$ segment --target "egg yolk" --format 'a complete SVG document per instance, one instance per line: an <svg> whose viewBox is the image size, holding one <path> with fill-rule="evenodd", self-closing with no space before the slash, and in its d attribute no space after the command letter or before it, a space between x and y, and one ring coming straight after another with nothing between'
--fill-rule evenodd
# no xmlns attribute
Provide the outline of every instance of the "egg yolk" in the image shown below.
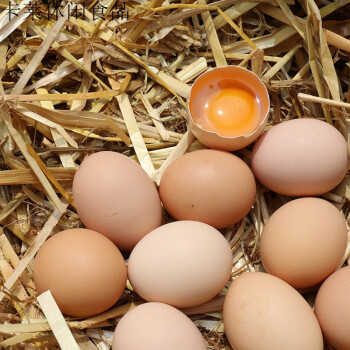
<svg viewBox="0 0 350 350"><path fill-rule="evenodd" d="M256 129L260 122L259 113L259 105L254 95L247 90L237 87L229 87L217 90L208 96L208 99L204 106L204 109L200 123L205 129L213 130L218 134L224 136L236 136L250 134Z"/></svg>

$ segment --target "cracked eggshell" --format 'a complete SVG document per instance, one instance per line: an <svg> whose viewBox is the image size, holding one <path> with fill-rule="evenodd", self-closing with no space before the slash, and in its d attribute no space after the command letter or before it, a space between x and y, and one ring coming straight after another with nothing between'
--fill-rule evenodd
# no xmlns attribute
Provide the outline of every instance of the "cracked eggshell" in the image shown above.
<svg viewBox="0 0 350 350"><path fill-rule="evenodd" d="M192 132L200 142L209 147L215 149L230 151L241 149L254 142L262 133L266 125L269 116L270 102L269 95L265 85L256 74L244 68L236 66L227 66L214 68L209 70L198 77L193 84L187 103L187 120ZM228 79L236 80L245 85L254 92L259 100L260 111L258 124L255 130L251 133L232 137L220 135L214 131L205 129L193 120L197 109L193 105L193 101L199 101L199 105L206 103L208 91L206 91L211 82L216 82Z"/></svg>

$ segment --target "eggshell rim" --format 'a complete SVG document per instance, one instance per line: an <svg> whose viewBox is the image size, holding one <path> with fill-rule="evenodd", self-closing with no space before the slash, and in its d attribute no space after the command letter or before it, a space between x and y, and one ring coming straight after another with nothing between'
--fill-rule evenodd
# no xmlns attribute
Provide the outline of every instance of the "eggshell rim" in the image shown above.
<svg viewBox="0 0 350 350"><path fill-rule="evenodd" d="M186 108L190 128L194 135L202 142L197 136L194 129L198 129L204 133L208 133L212 135L212 139L216 138L217 142L222 142L227 141L236 141L242 139L246 142L252 137L258 134L256 138L251 141L252 143L259 136L261 135L266 124L269 115L270 107L270 97L267 89L265 85L261 79L253 72L245 68L237 66L231 65L223 67L217 67L211 68L204 73L197 77L194 81L191 87L190 93L187 101ZM208 130L203 128L196 123L193 119L190 109L189 105L191 100L192 91L193 87L199 79L203 79L203 76L210 71L220 69L243 70L247 73L253 76L257 83L261 85L266 93L267 99L267 110L265 116L262 118L260 123L252 133L243 135L233 136L223 136L219 134L212 130ZM242 148L248 145L247 143L246 145L241 147ZM239 149L240 148L235 148L231 150ZM225 147L226 151L229 148ZM228 146L227 142L226 142L226 146ZM210 142L211 144L214 142Z"/></svg>

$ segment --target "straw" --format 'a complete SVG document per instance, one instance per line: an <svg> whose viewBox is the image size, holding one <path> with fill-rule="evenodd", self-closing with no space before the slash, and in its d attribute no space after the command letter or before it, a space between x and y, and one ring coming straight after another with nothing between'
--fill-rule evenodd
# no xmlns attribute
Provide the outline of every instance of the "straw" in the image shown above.
<svg viewBox="0 0 350 350"><path fill-rule="evenodd" d="M163 174L174 161L186 153L207 148L195 138L187 124L186 104L194 79L215 66L235 65L247 68L261 77L269 92L272 109L264 133L275 125L296 118L312 118L328 122L345 136L350 154L350 72L349 59L350 45L349 12L350 0L296 2L292 0L239 1L233 0L165 1L161 0L127 1L125 6L129 19L113 18L113 10L123 2L111 0L101 2L107 9L103 18L97 18L93 6L98 4L98 0L86 0L84 18L74 16L73 6L68 15L68 2L62 2L62 16L48 18L47 8L44 3L40 5L40 13L32 16L28 11L28 0L12 1L18 15L8 16L8 1L0 0L0 274L2 283L0 294L0 347L18 349L66 349L111 350L113 331L122 316L132 308L144 302L128 284L121 298L112 308L94 317L75 319L61 314L49 292L39 297L33 280L33 258L48 237L66 229L84 227L73 204L72 183L75 173L86 156L99 151L120 152L139 164L158 187ZM224 297L231 282L243 273L263 270L259 255L260 234L273 212L292 198L277 194L261 186L257 181L257 194L250 212L239 222L220 231L231 247L233 255L231 278L218 296L202 305L181 310L193 320L204 337L208 350L232 350L224 333L222 314ZM350 176L346 176L336 188L320 196L335 206L347 222L349 222ZM234 152L250 166L252 150L250 146ZM350 241L340 265L350 265ZM163 224L175 220L166 213ZM313 307L313 294L305 294Z"/></svg>
<svg viewBox="0 0 350 350"><path fill-rule="evenodd" d="M54 299L50 291L47 291L37 297L37 301L38 300L43 311L54 334L62 350L78 350L80 349L68 327Z"/></svg>

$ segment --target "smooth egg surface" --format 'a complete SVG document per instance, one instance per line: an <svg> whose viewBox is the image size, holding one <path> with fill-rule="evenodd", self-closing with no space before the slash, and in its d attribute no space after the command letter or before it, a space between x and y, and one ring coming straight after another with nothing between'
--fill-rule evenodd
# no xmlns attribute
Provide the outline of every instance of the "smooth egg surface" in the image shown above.
<svg viewBox="0 0 350 350"><path fill-rule="evenodd" d="M152 302L140 305L127 312L118 323L113 338L113 350L206 350L207 348L204 339L195 324L184 314L175 308L162 303Z"/></svg>
<svg viewBox="0 0 350 350"><path fill-rule="evenodd" d="M117 247L108 239L95 231L77 228L63 231L56 234L47 240L39 250L34 261L33 275L35 284L38 294L50 290L62 313L72 316L82 317L91 316L103 312L116 303L122 294L126 285L127 271L123 257Z"/></svg>
<svg viewBox="0 0 350 350"><path fill-rule="evenodd" d="M85 226L102 234L110 239L122 250L130 251L141 238L161 224L162 214L160 199L157 191L152 181L144 170L136 162L125 156L116 152L105 151L92 154L84 160L75 175L73 183L73 194L78 214Z"/></svg>
<svg viewBox="0 0 350 350"><path fill-rule="evenodd" d="M210 300L218 294L227 283L231 274L233 259L230 245L219 231L204 223L193 221L177 221L162 226L156 229L143 238L132 251L128 263L128 275L130 282L136 293L146 300L166 303L176 307L189 307L198 305Z"/></svg>
<svg viewBox="0 0 350 350"><path fill-rule="evenodd" d="M345 139L339 131L328 123L319 120L308 118L291 120L278 124L267 131L254 145L251 162L253 172L259 181L269 189L282 194L292 196L313 196L325 193L338 185L345 175L348 167L347 146Z"/></svg>
<svg viewBox="0 0 350 350"><path fill-rule="evenodd" d="M335 206L325 200L317 198L299 198L284 205L271 215L263 230L260 241L260 256L265 269L270 273L282 279L296 288L306 288L314 286L321 282L335 271L344 256L347 244L347 229L344 217Z"/></svg>
<svg viewBox="0 0 350 350"><path fill-rule="evenodd" d="M159 191L161 199L166 210L177 220L190 220L201 221L217 228L223 228L231 225L241 220L250 210L255 200L256 186L253 174L247 165L238 157L228 152L216 150L205 149L188 153L171 163L165 171L160 182Z"/></svg>
<svg viewBox="0 0 350 350"><path fill-rule="evenodd" d="M315 313L319 322L326 341L337 350L350 350L350 266L346 266L338 270L328 277L319 290L315 302Z"/></svg>
<svg viewBox="0 0 350 350"><path fill-rule="evenodd" d="M294 350L298 349L317 350L323 350L323 342L321 330L316 318L311 308L299 293L285 282L269 274L258 272L249 272L240 276L231 283L225 298L223 316L225 331L231 346L236 350Z"/></svg>

